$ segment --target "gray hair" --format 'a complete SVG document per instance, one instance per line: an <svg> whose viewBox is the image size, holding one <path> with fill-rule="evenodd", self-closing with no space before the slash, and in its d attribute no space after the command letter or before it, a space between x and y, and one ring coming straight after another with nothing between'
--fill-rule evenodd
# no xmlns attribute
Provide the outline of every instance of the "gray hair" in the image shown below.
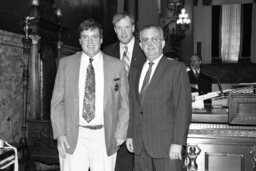
<svg viewBox="0 0 256 171"><path fill-rule="evenodd" d="M158 30L160 34L160 38L163 39L164 39L164 34L163 30L160 26L154 25L146 25L140 30L139 37L141 41L141 35L143 31L150 29L154 29Z"/></svg>
<svg viewBox="0 0 256 171"><path fill-rule="evenodd" d="M135 21L133 16L130 15L126 12L122 12L115 14L113 17L112 23L114 27L116 23L120 21L120 20L125 18L128 17L129 18L132 25L134 25Z"/></svg>

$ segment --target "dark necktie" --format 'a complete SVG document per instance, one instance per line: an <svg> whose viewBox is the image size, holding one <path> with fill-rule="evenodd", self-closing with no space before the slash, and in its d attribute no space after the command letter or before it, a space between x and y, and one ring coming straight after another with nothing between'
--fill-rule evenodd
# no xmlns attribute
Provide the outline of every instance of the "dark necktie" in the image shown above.
<svg viewBox="0 0 256 171"><path fill-rule="evenodd" d="M150 82L150 78L152 69L152 65L155 63L152 62L147 63L149 64L149 67L145 76L142 86L139 97L140 99L141 104L143 104L144 99L146 91L147 88Z"/></svg>
<svg viewBox="0 0 256 171"><path fill-rule="evenodd" d="M128 50L128 46L124 46L124 51L122 57L122 61L126 62L125 63L125 67L128 74L129 71L129 58L127 54Z"/></svg>
<svg viewBox="0 0 256 171"><path fill-rule="evenodd" d="M195 70L195 75L197 79L199 74L198 70Z"/></svg>
<svg viewBox="0 0 256 171"><path fill-rule="evenodd" d="M90 62L87 68L87 70L85 86L84 98L83 107L82 115L85 120L89 123L93 118L94 120L95 114L95 72L92 64L93 58L89 58Z"/></svg>

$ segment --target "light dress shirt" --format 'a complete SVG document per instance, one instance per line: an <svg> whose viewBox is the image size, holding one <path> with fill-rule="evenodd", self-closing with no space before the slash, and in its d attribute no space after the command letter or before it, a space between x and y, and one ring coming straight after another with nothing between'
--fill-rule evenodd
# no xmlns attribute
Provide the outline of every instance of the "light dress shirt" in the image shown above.
<svg viewBox="0 0 256 171"><path fill-rule="evenodd" d="M200 69L196 69L192 68L192 70L194 74L195 75L199 74L200 73ZM197 74L196 73L197 71Z"/></svg>
<svg viewBox="0 0 256 171"><path fill-rule="evenodd" d="M144 63L140 78L139 83L139 92L140 94L141 90L144 80L145 77L149 67L149 62L153 62L154 64L152 65L152 69L150 77L150 82L151 80L153 75L157 67L157 66L163 55L160 55L158 58L153 61L150 61L148 60Z"/></svg>

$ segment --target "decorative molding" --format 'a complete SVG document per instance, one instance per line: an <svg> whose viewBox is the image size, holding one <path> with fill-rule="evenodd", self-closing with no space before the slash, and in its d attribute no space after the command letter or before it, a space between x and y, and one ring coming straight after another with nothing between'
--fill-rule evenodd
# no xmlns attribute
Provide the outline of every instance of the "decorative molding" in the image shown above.
<svg viewBox="0 0 256 171"><path fill-rule="evenodd" d="M254 171L256 168L256 146L251 146L250 156L252 160L253 164Z"/></svg>
<svg viewBox="0 0 256 171"><path fill-rule="evenodd" d="M233 130L195 130L191 129L193 130L189 130L189 136L192 135L204 135L204 136L208 135L212 137L237 137L252 138L256 138L256 132L254 131L249 131Z"/></svg>
<svg viewBox="0 0 256 171"><path fill-rule="evenodd" d="M256 127L252 126L231 126L227 124L209 124L195 123L191 123L190 125L190 129L225 129L240 130L249 130L256 131Z"/></svg>
<svg viewBox="0 0 256 171"><path fill-rule="evenodd" d="M256 142L256 127L250 126L230 126L226 124L191 124L190 127L189 131L188 138L203 138L214 139L218 139L218 141L222 139L227 140L247 141L250 142Z"/></svg>
<svg viewBox="0 0 256 171"><path fill-rule="evenodd" d="M187 148L187 153L186 162L187 160L186 164L188 171L197 171L198 169L198 165L196 161L197 158L201 152L201 149L196 145L188 145Z"/></svg>

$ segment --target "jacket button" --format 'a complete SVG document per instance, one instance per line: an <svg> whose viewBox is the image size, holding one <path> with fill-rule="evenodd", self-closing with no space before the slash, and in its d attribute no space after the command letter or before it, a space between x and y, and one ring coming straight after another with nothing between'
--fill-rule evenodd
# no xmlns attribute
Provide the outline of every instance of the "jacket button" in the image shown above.
<svg viewBox="0 0 256 171"><path fill-rule="evenodd" d="M143 112L140 112L141 115L143 115Z"/></svg>

